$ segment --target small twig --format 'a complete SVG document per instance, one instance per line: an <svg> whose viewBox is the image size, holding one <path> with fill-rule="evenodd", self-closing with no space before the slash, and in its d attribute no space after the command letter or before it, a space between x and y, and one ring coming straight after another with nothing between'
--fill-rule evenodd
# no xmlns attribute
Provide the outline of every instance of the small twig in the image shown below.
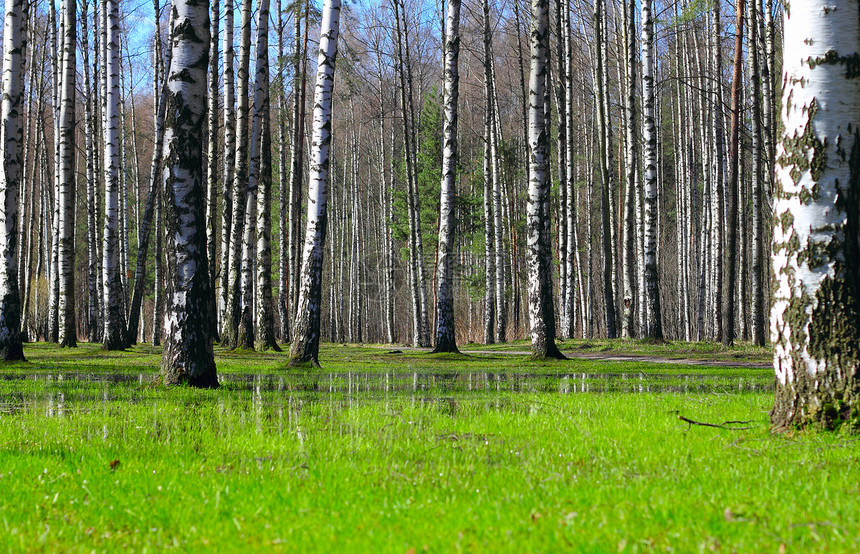
<svg viewBox="0 0 860 554"><path fill-rule="evenodd" d="M755 428L754 426L742 427L730 427L730 424L751 423L747 421L728 421L721 424L717 424L695 421L680 415L678 415L678 419L687 423L688 423L688 430L694 425L737 431L742 430L747 430Z"/></svg>

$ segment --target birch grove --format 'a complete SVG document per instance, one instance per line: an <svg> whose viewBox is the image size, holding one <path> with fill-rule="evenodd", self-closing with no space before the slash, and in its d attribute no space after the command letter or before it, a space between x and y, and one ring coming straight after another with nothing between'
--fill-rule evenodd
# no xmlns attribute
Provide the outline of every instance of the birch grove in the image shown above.
<svg viewBox="0 0 860 554"><path fill-rule="evenodd" d="M778 393L774 425L832 424L856 398L852 347L840 346L856 342L855 282L847 276L855 249L853 142L856 134L856 19L832 15L857 9L846 1L785 6L772 0L607 2L456 0L438 4L391 0L349 5L260 0L154 3L136 7L112 0L65 0L60 3L7 1L4 40L0 218L7 228L0 245L0 351L5 359L23 359L27 341L47 340L69 347L84 339L117 350L140 341L164 342L164 381L216 387L212 340L226 347L276 351L289 343L292 362L319 364L320 341L407 344L455 353L459 345L531 339L535 358L560 358L582 339L608 338L774 344Z"/></svg>

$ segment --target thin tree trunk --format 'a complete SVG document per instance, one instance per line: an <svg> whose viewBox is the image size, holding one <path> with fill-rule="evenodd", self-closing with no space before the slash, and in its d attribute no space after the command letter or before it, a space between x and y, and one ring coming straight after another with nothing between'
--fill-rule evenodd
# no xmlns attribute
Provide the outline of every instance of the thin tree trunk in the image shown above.
<svg viewBox="0 0 860 554"><path fill-rule="evenodd" d="M741 76L743 49L743 26L744 0L737 0L737 11L735 47L735 57L733 67L731 119L731 136L729 160L730 168L730 179L728 185L728 203L726 229L727 236L724 269L722 308L723 329L722 342L725 346L733 346L735 335L735 298L738 234L737 230L738 220L739 149L740 131L741 92L742 80Z"/></svg>
<svg viewBox="0 0 860 554"><path fill-rule="evenodd" d="M290 365L309 364L318 366L320 331L322 267L327 218L327 203L330 161L329 156L331 141L331 109L340 14L340 0L325 0L321 26L317 76L314 99L313 130L308 198L307 227L303 254L299 300L292 344L290 350Z"/></svg>
<svg viewBox="0 0 860 554"><path fill-rule="evenodd" d="M216 232L218 181L218 99L219 35L220 18L219 13L219 0L210 0L211 6L211 19L208 89L208 116L207 127L208 131L207 150L207 211L206 218L207 240L207 256L210 266L210 313L217 314L217 273L216 262L218 238ZM217 317L213 317L211 322L213 339L217 341L219 330Z"/></svg>
<svg viewBox="0 0 860 554"><path fill-rule="evenodd" d="M756 0L748 5L749 21L749 42L750 80L753 88L751 105L752 145L752 207L753 211L752 222L752 277L751 282L752 304L752 340L756 345L765 346L765 313L763 269L764 257L763 203L762 160L761 91L760 55L758 51L759 37L759 12L757 4L760 0Z"/></svg>
<svg viewBox="0 0 860 554"><path fill-rule="evenodd" d="M644 256L644 269L647 309L647 337L657 340L663 340L659 289L659 272L657 262L657 239L658 235L657 222L658 215L657 188L657 139L654 115L656 98L654 83L654 70L656 54L656 46L654 42L652 6L652 0L642 0L642 16L643 100L643 140L645 144L643 163L645 171L644 186L644 221L643 230L645 243Z"/></svg>
<svg viewBox="0 0 860 554"><path fill-rule="evenodd" d="M637 152L638 147L636 101L636 51L635 0L624 0L624 27L626 75L624 96L626 119L625 164L625 199L623 219L624 231L624 239L622 245L622 254L623 294L622 337L627 339L635 337L635 307L634 286L636 278L635 241L635 233L636 177L639 171Z"/></svg>
<svg viewBox="0 0 860 554"><path fill-rule="evenodd" d="M437 284L437 309L436 344L434 352L458 352L455 333L453 281L453 272L455 208L458 158L459 154L457 136L459 89L458 59L460 38L459 34L460 0L449 0L445 38L444 119L440 214Z"/></svg>
<svg viewBox="0 0 860 554"><path fill-rule="evenodd" d="M547 209L547 198L550 188L548 172L549 167L548 144L549 140L545 114L545 97L549 39L549 27L548 0L532 0L531 51L531 62L529 92L529 148L530 152L529 171L530 178L527 207L529 309L533 357L538 358L564 358L555 343L555 324L553 300L552 269L549 265L550 235L549 231L551 219Z"/></svg>
<svg viewBox="0 0 860 554"><path fill-rule="evenodd" d="M223 70L224 92L224 162L222 191L223 207L221 222L221 237L219 299L219 322L223 331L226 321L225 315L230 286L231 266L230 268L233 207L233 193L236 145L235 126L235 111L234 106L235 98L233 60L234 56L233 39L234 14L233 7L233 0L225 0L223 51L224 55Z"/></svg>
<svg viewBox="0 0 860 554"><path fill-rule="evenodd" d="M119 57L120 37L118 0L103 0L107 33L105 68L106 76L104 130L105 211L103 256L104 307L105 315L104 320L103 347L108 350L125 349L125 323L123 319L123 290L120 269L119 249L120 217L119 211L120 203L121 170L120 149L120 76Z"/></svg>
<svg viewBox="0 0 860 554"><path fill-rule="evenodd" d="M75 312L75 253L74 244L75 230L74 226L75 204L75 149L76 37L76 18L77 12L75 0L65 0L63 9L64 29L64 41L62 61L62 84L60 116L60 143L58 204L59 208L58 239L59 288L58 307L59 318L58 327L58 341L61 347L77 347Z"/></svg>
<svg viewBox="0 0 860 554"><path fill-rule="evenodd" d="M251 26L251 0L242 0L238 80L236 126L236 140L233 191L233 209L230 246L229 275L229 290L222 333L222 343L229 348L236 348L239 344L239 327L242 316L242 275L244 270L242 262L246 209L248 205L248 138L249 116L249 85Z"/></svg>
<svg viewBox="0 0 860 554"><path fill-rule="evenodd" d="M269 0L260 0L258 7L259 13L258 20L256 86L254 105L254 127L260 126L259 133L252 132L252 176L256 175L258 192L257 196L256 245L256 279L256 331L254 347L259 351L271 350L280 351L275 337L271 275L271 186L272 182L271 151L268 42L268 26ZM256 171L254 171L254 148L258 149Z"/></svg>
<svg viewBox="0 0 860 554"><path fill-rule="evenodd" d="M601 165L601 214L603 258L603 284L605 320L608 338L612 339L617 337L617 327L614 290L613 273L612 269L614 259L613 250L611 198L611 179L609 161L609 149L608 125L605 100L606 90L605 54L602 19L604 18L604 6L605 0L595 0L595 16L594 14L596 41L595 50L597 63L595 71L597 86L597 104L599 137L599 157Z"/></svg>
<svg viewBox="0 0 860 554"><path fill-rule="evenodd" d="M288 244L288 212L289 200L288 196L287 149L287 101L285 85L286 75L286 62L285 31L286 23L284 19L285 0L278 0L278 115L277 119L278 141L278 158L279 166L278 175L279 194L278 259L278 313L280 325L278 336L284 342L288 342L290 338L290 320L288 304L288 298L289 268L292 262L288 258L289 249Z"/></svg>

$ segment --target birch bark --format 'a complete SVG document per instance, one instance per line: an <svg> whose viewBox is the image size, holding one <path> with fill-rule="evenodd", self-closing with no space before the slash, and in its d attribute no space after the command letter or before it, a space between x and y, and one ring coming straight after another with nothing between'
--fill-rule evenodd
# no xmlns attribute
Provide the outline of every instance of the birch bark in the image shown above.
<svg viewBox="0 0 860 554"><path fill-rule="evenodd" d="M742 51L744 0L737 0L737 9L735 49L733 68L731 116L731 134L729 160L730 168L730 177L727 187L727 212L726 231L727 235L724 265L722 312L723 327L722 342L725 346L733 345L735 337L735 293L738 278L736 274L737 263L738 223L739 153L742 70Z"/></svg>
<svg viewBox="0 0 860 554"><path fill-rule="evenodd" d="M225 314L227 306L231 272L230 263L230 241L232 233L233 193L233 187L235 163L235 111L234 106L235 98L233 60L234 56L233 35L234 17L233 0L225 0L224 19L223 56L224 108L224 157L222 190L223 204L221 223L221 238L219 296L219 321L222 331L226 322Z"/></svg>
<svg viewBox="0 0 860 554"><path fill-rule="evenodd" d="M339 0L325 0L323 7L316 83L315 87L308 201L307 222L303 252L299 297L293 340L290 350L290 365L310 364L318 366L320 332L322 267L327 218L327 204L330 160L329 153L331 142L331 109L341 4Z"/></svg>
<svg viewBox="0 0 860 554"><path fill-rule="evenodd" d="M860 286L857 269L860 258L860 102L860 82L856 61L860 52L860 23L857 0L793 2L784 19L782 123L778 150L772 266L775 291L770 321L776 379L776 396L771 418L776 429L803 426L836 427L844 423L856 431L860 424L857 414L860 407Z"/></svg>
<svg viewBox="0 0 860 554"><path fill-rule="evenodd" d="M242 262L246 208L248 204L248 144L249 110L249 87L251 24L251 0L242 0L241 13L237 103L236 116L236 133L233 190L233 207L230 242L229 285L222 336L223 345L233 348L239 346L239 327L242 316Z"/></svg>
<svg viewBox="0 0 860 554"><path fill-rule="evenodd" d="M459 79L458 66L460 39L459 34L460 0L448 0L445 53L443 151L442 168L437 285L437 316L435 352L458 352L455 333L453 282L454 228L455 223L457 168L459 152L457 132L459 92Z"/></svg>
<svg viewBox="0 0 860 554"><path fill-rule="evenodd" d="M122 305L123 289L120 271L119 246L120 222L119 208L120 204L120 130L120 77L119 73L120 37L118 0L103 0L102 7L106 23L105 66L105 82L104 145L105 212L103 253L104 313L103 347L108 350L125 348L125 325Z"/></svg>
<svg viewBox="0 0 860 554"><path fill-rule="evenodd" d="M549 17L548 0L531 0L532 20L530 37L531 55L529 90L528 130L529 146L529 184L527 206L528 248L528 278L530 329L533 357L538 358L564 358L555 343L555 327L552 279L552 268L549 263L549 230L551 219L547 209L549 190L548 132L545 115L545 99L549 34Z"/></svg>
<svg viewBox="0 0 860 554"><path fill-rule="evenodd" d="M21 337L21 306L18 287L18 250L17 239L18 215L18 194L24 171L22 116L24 89L23 60L27 49L28 3L23 0L6 0L3 38L2 103L0 110L0 147L2 154L3 166L0 170L0 223L4 231L0 239L0 253L3 259L0 265L0 357L4 361L24 361Z"/></svg>
<svg viewBox="0 0 860 554"><path fill-rule="evenodd" d="M165 342L161 365L161 376L165 384L187 384L191 386L213 388L218 386L212 343L208 262L206 248L205 215L205 192L202 137L206 112L209 41L209 1L174 0L172 5L171 44L172 56L166 80L167 113L164 152L164 179L163 194L167 235L167 274L165 326Z"/></svg>
<svg viewBox="0 0 860 554"><path fill-rule="evenodd" d="M257 196L256 245L256 332L254 346L258 351L270 350L281 351L275 339L271 274L271 186L272 182L271 161L270 96L268 46L269 0L260 0L258 7L259 13L258 22L256 82L254 105L254 126L260 128L258 133L252 132L252 166L254 162L253 148L258 148L256 177L258 192Z"/></svg>
<svg viewBox="0 0 860 554"><path fill-rule="evenodd" d="M643 227L645 244L644 255L644 272L647 308L647 337L658 340L663 339L658 281L657 252L657 138L655 122L655 106L654 69L656 57L653 28L652 0L642 0L642 49L643 67L642 71L643 91L643 140L645 144L643 163L645 171L644 186L644 222Z"/></svg>
<svg viewBox="0 0 860 554"><path fill-rule="evenodd" d="M58 203L59 208L58 235L59 292L58 303L58 341L61 347L77 347L75 311L75 252L74 245L75 231L74 227L75 203L75 170L74 166L76 145L75 139L76 55L76 21L77 9L75 0L65 0L63 10L64 46L63 44L60 122L59 176Z"/></svg>

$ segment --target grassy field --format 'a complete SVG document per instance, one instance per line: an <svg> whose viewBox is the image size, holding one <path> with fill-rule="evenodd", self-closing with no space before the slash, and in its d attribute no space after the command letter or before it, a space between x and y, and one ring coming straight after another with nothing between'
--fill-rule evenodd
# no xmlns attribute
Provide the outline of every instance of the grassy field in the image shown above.
<svg viewBox="0 0 860 554"><path fill-rule="evenodd" d="M109 355L91 346L61 351L50 345L27 345L28 363L0 366L0 551L158 549L245 551L447 552L452 551L634 552L651 551L853 552L860 550L857 504L860 445L854 437L835 434L772 435L768 429L772 379L770 370L594 360L536 363L518 355L433 356L425 353L329 344L322 351L323 369L296 373L284 369L285 355L217 351L222 387L214 392L162 387L151 382L159 361L158 351L147 346ZM650 356L670 357L684 345L646 346ZM743 421L720 428L689 424L678 417L705 423ZM615 351L636 350L626 343L610 343ZM746 351L736 359L752 360L760 354ZM714 359L730 359L733 352L719 351Z"/></svg>

